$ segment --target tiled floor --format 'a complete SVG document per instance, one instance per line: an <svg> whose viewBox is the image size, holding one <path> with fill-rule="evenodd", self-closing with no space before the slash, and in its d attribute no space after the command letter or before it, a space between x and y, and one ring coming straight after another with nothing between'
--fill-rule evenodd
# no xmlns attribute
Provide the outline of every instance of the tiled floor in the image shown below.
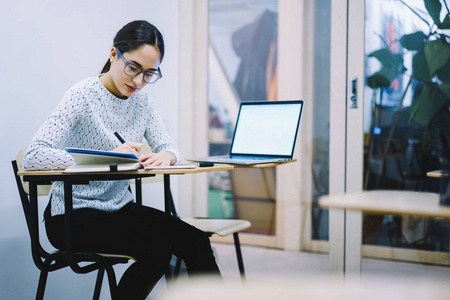
<svg viewBox="0 0 450 300"><path fill-rule="evenodd" d="M227 288L247 286L251 287L256 285L259 289L281 283L289 283L287 289L294 287L296 295L293 299L329 299L316 297L317 291L312 292L313 297L297 297L297 294L303 294L305 286L313 286L319 282L328 287L328 255L315 253L301 252L291 252L251 246L242 246L243 255L247 278L247 284L243 286L240 280L234 245L214 243L215 254ZM10 300L23 299L34 299L39 273L31 258L29 239L26 235L3 239L0 243L0 256L4 258L0 263L0 299ZM424 297L419 299L450 299L450 268L446 267L406 263L369 259L363 259L361 278L369 280L375 279L396 283L407 280L406 287L420 287L432 284L439 281L445 281L447 297ZM67 268L49 274L45 296L46 300L60 299L71 300L92 299L95 279L96 274L79 275ZM290 297L241 297L242 291L236 292L236 297L225 297L219 298L220 292L213 291L214 296L205 299L229 299L233 300L248 299L290 299ZM152 300L160 300L168 290L165 280L162 280L148 298ZM100 299L105 300L110 299L107 282L105 278ZM117 278L121 276L127 265L119 265L115 267ZM209 286L203 281L198 284L202 291ZM185 296L176 299L193 299L200 300L205 298L196 297L192 298ZM197 292L197 285L189 285L193 292ZM364 299L378 299L373 297ZM269 292L275 289L269 288ZM424 292L429 293L429 289Z"/></svg>
<svg viewBox="0 0 450 300"><path fill-rule="evenodd" d="M247 282L255 283L259 286L266 285L271 282L292 281L305 284L304 283L312 280L325 282L330 279L328 268L328 255L308 252L293 252L250 246L242 246ZM422 286L450 280L450 268L446 267L372 259L363 259L362 264L361 282L367 282L380 281L384 282L402 284L407 286L414 286L416 282ZM241 285L234 246L230 244L213 243L218 263L222 273L225 283L232 286ZM166 284L162 282L148 299L158 299L167 292ZM450 286L446 292L450 300ZM202 289L206 286L199 284ZM254 299L254 296L247 299ZM394 293L399 292L395 289Z"/></svg>
<svg viewBox="0 0 450 300"><path fill-rule="evenodd" d="M274 249L250 246L242 246L244 260L247 276L249 278L262 276L262 274L279 274L285 276L329 276L328 255L308 252L291 252ZM362 277L382 276L401 277L419 277L425 280L436 278L446 278L450 279L450 267L410 263L364 258L362 261ZM215 243L214 246L219 266L225 278L238 278L238 270L234 245Z"/></svg>

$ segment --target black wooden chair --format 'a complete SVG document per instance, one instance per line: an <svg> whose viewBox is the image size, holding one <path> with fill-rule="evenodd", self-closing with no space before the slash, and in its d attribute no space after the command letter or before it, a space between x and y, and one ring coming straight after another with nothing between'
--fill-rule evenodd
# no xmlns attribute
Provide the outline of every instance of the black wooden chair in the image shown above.
<svg viewBox="0 0 450 300"><path fill-rule="evenodd" d="M102 284L105 270L107 273L112 300L116 299L115 298L117 283L113 266L120 263L128 263L132 257L117 255L93 253L77 253L62 251L59 250L51 252L43 248L40 241L38 226L38 219L39 213L37 207L37 203L30 203L27 183L23 181L17 173L23 170L22 165L22 160L26 147L20 149L16 156L16 160L12 162L13 169L21 200L31 240L32 248L32 256L35 264L41 272L37 291L36 295L36 299L43 299L48 273L54 271L67 267L71 267L74 272L82 274L98 271L95 287L93 299L99 299ZM240 274L243 280L246 278L238 234L237 233L250 227L250 222L243 220L192 219L183 219L184 221L208 233L210 236L214 234L221 236L233 235ZM170 175L164 175L165 211L178 217L174 206L170 188ZM136 178L136 203L142 205L142 192L140 188L143 179ZM50 190L39 184L38 189L39 195L47 195ZM70 239L71 226L70 222L66 222L66 239ZM175 270L175 277L180 270L181 260L177 259ZM157 175L156 178L146 178L144 182L162 180L162 176ZM165 275L167 279L174 278L169 267ZM66 208L66 214L68 214L68 209L71 215L72 207ZM66 245L72 243L66 240ZM79 263L88 264L83 266Z"/></svg>
<svg viewBox="0 0 450 300"><path fill-rule="evenodd" d="M21 167L21 159L23 156L23 150L18 152L17 160L12 161L12 165L29 233L31 240L32 255L34 263L40 271L40 276L36 295L36 299L43 299L45 290L48 273L54 271L70 266L73 271L80 274L84 274L96 271L98 272L94 291L93 299L99 299L100 293L105 271L106 271L109 283L111 298L115 299L116 295L117 283L113 266L120 263L128 263L131 257L121 255L77 252L71 253L65 251L44 249L40 240L38 224L39 215L37 203L30 202L31 197L29 197L26 186L17 173ZM70 236L67 232L71 232L71 226L66 224L65 230L66 232L66 239Z"/></svg>

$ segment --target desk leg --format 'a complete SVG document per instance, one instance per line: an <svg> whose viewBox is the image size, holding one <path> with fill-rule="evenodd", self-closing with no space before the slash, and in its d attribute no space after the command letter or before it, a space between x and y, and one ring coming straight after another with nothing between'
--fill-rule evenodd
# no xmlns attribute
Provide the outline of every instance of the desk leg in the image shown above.
<svg viewBox="0 0 450 300"><path fill-rule="evenodd" d="M72 187L72 183L67 181L64 181L64 188L65 210L65 214L64 218L65 222L65 243L66 251L68 252L69 256L69 261L72 265L72 258L71 256L73 248L72 247L72 236L73 208Z"/></svg>
<svg viewBox="0 0 450 300"><path fill-rule="evenodd" d="M362 242L362 212L355 210L346 210L345 223L346 223L345 230L345 270L346 276L353 276L358 277L361 273Z"/></svg>
<svg viewBox="0 0 450 300"><path fill-rule="evenodd" d="M164 174L164 193L165 213L167 214L171 214L172 212L172 204L173 206L172 199L170 185L170 175L168 174ZM165 273L166 279L167 280L173 279L172 272L170 265L169 265ZM176 269L175 273L177 274L178 271Z"/></svg>
<svg viewBox="0 0 450 300"><path fill-rule="evenodd" d="M344 277L345 273L345 211L342 209L330 208L329 211L329 267L331 275L337 277Z"/></svg>
<svg viewBox="0 0 450 300"><path fill-rule="evenodd" d="M165 208L165 212L169 214L171 214L172 210L171 190L170 187L170 175L168 174L164 174L164 192Z"/></svg>
<svg viewBox="0 0 450 300"><path fill-rule="evenodd" d="M142 205L142 179L140 178L136 178L135 180L136 198L136 202L138 205Z"/></svg>

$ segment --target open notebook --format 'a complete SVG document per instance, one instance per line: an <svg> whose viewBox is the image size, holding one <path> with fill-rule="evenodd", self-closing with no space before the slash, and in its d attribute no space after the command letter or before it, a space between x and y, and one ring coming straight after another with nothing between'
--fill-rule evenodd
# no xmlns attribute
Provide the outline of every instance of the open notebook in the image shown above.
<svg viewBox="0 0 450 300"><path fill-rule="evenodd" d="M247 165L288 161L292 159L304 103L303 100L294 100L292 101L271 101L243 102L241 103L229 155L188 158L187 160L199 162L212 162L234 164Z"/></svg>
<svg viewBox="0 0 450 300"><path fill-rule="evenodd" d="M63 172L68 173L100 172L107 172L111 171L111 164L115 164L117 171L130 171L139 169L143 167L138 157L130 153L122 153L110 151L105 151L89 149L73 148L66 148L66 150L73 158L76 164L69 167ZM198 167L194 164L184 164L182 165L160 166L147 166L143 169L149 170L154 169L188 169Z"/></svg>

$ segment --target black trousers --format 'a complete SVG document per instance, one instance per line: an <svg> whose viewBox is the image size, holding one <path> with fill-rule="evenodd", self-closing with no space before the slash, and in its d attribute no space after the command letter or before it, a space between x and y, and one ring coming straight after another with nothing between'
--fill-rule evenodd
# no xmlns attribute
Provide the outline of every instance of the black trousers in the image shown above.
<svg viewBox="0 0 450 300"><path fill-rule="evenodd" d="M214 276L220 277L220 272L215 261L209 238L205 233L186 223L157 209L138 205L134 203L129 203L121 209L115 212L107 212L94 209L79 209L74 211L73 225L74 223L73 238L74 250L92 252L121 254L131 256L137 260L125 272L118 284L119 299L145 299L157 282L166 272L173 254L184 260L189 276L208 273ZM51 216L47 208L45 216L46 231L49 239L53 246L64 251L64 216Z"/></svg>

